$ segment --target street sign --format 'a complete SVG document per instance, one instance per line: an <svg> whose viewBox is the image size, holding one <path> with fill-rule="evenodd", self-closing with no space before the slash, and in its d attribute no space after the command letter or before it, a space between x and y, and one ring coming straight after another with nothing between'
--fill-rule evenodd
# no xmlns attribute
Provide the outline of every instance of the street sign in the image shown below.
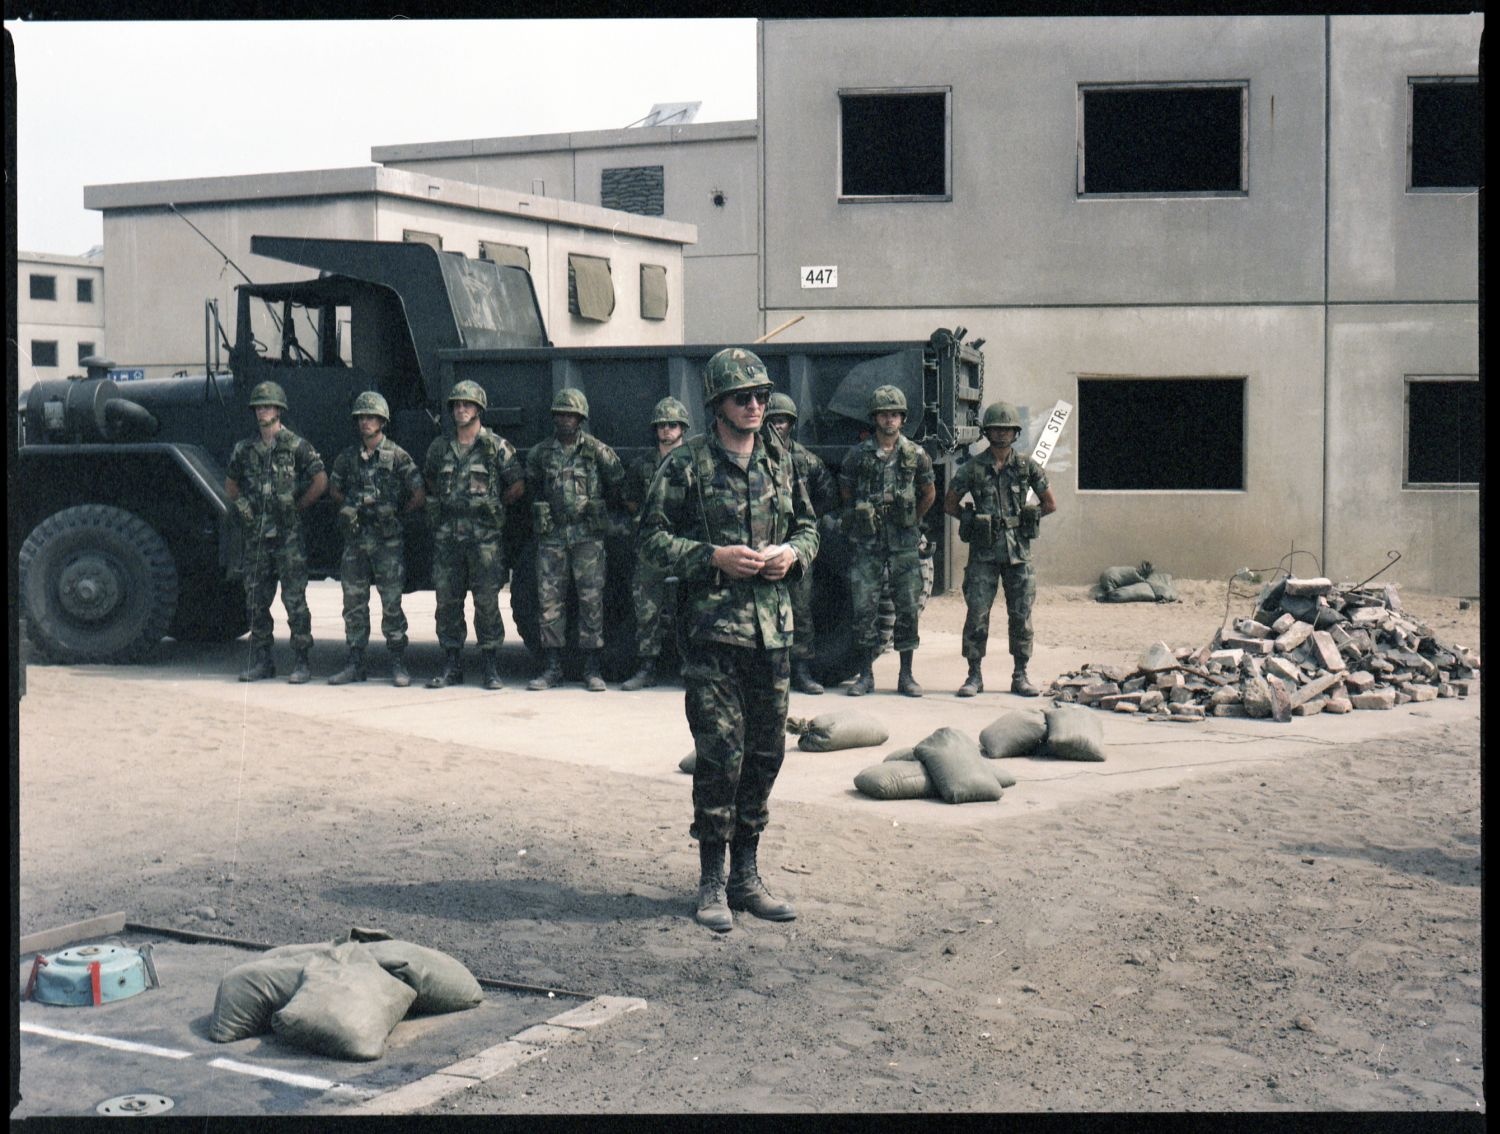
<svg viewBox="0 0 1500 1134"><path fill-rule="evenodd" d="M1060 400L1051 412L1044 426L1040 437L1033 451L1032 458L1040 467L1045 467L1068 420L1073 407L1070 403ZM1037 502L1034 491L1028 489L1027 500L1028 504Z"/></svg>

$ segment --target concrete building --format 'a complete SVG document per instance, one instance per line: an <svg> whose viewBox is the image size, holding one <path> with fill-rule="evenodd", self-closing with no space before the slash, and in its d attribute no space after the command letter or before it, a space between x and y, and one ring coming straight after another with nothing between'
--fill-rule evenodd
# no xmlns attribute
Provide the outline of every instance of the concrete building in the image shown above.
<svg viewBox="0 0 1500 1134"><path fill-rule="evenodd" d="M689 299L683 341L691 343L745 341L761 334L758 289L757 122L731 122L669 125L573 133L373 146L370 159L387 167L457 179L474 184L664 217L696 227L697 241L683 248L683 275Z"/></svg>
<svg viewBox="0 0 1500 1134"><path fill-rule="evenodd" d="M1035 432L1059 399L1077 407L1049 470L1061 510L1045 522L1036 565L1044 582L1091 583L1105 567L1148 559L1182 577L1226 578L1240 567L1274 567L1358 582L1401 554L1394 577L1410 588L1477 594L1480 460L1476 187L1482 180L1477 75L1482 16L768 20L759 29L762 327L806 316L783 337L806 341L924 338L934 327L962 325L986 341L986 398L1018 402Z"/></svg>
<svg viewBox="0 0 1500 1134"><path fill-rule="evenodd" d="M38 380L57 379L83 373L82 359L106 351L103 251L97 247L82 257L18 251L16 285L18 328L18 388L23 391Z"/></svg>

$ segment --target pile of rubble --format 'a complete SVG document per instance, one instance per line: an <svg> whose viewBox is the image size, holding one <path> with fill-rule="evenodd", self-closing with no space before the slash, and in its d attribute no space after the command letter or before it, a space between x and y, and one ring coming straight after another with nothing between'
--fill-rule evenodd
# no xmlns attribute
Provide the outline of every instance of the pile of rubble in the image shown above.
<svg viewBox="0 0 1500 1134"><path fill-rule="evenodd" d="M1203 721L1207 716L1269 718L1282 722L1320 712L1344 713L1354 709L1389 709L1406 702L1466 696L1481 659L1466 648L1440 640L1429 627L1403 612L1395 585L1338 588L1326 578L1284 578L1263 588L1253 617L1235 619L1201 649L1173 649L1159 641L1147 649L1133 666L1088 664L1053 681L1047 692L1057 700L1126 713L1150 713L1153 720Z"/></svg>

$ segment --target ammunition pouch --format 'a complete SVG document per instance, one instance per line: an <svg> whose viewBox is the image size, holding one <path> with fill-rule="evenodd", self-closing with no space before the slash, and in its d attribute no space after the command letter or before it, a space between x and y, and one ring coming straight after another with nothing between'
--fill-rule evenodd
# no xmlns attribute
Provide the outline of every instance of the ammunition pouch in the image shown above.
<svg viewBox="0 0 1500 1134"><path fill-rule="evenodd" d="M247 529L251 528L255 525L256 515L248 499L242 496L233 501L233 508L239 522Z"/></svg>
<svg viewBox="0 0 1500 1134"><path fill-rule="evenodd" d="M534 532L536 536L543 537L550 535L553 529L551 509L549 503L545 501L535 501L532 506Z"/></svg>
<svg viewBox="0 0 1500 1134"><path fill-rule="evenodd" d="M352 505L345 505L338 510L336 524L338 532L347 539L355 535L359 527L359 511Z"/></svg>
<svg viewBox="0 0 1500 1134"><path fill-rule="evenodd" d="M916 499L915 494L902 491L898 493L886 510L886 514L889 520L894 526L902 528L910 528L916 524Z"/></svg>
<svg viewBox="0 0 1500 1134"><path fill-rule="evenodd" d="M1040 508L1036 506L1025 506L1021 509L1018 526L1018 533L1021 538L1029 541L1038 537L1041 514Z"/></svg>
<svg viewBox="0 0 1500 1134"><path fill-rule="evenodd" d="M984 549L992 547L995 542L996 532L995 517L989 514L977 514L973 515L971 545Z"/></svg>
<svg viewBox="0 0 1500 1134"><path fill-rule="evenodd" d="M877 532L876 506L868 501L862 501L852 505L846 517L845 535L857 538L873 538Z"/></svg>
<svg viewBox="0 0 1500 1134"><path fill-rule="evenodd" d="M964 505L961 509L958 519L958 535L961 541L965 543L972 542L974 528L975 512L972 505Z"/></svg>

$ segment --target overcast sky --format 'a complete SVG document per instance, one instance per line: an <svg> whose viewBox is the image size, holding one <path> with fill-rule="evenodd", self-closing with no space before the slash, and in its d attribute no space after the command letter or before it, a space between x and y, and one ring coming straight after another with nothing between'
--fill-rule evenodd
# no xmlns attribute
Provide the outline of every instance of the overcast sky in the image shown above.
<svg viewBox="0 0 1500 1134"><path fill-rule="evenodd" d="M654 103L700 101L697 123L756 118L756 25L753 19L726 20L378 21L39 23L7 22L16 58L17 245L22 250L77 255L102 241L102 214L83 208L84 185L369 165L372 145L622 128L645 116Z"/></svg>

